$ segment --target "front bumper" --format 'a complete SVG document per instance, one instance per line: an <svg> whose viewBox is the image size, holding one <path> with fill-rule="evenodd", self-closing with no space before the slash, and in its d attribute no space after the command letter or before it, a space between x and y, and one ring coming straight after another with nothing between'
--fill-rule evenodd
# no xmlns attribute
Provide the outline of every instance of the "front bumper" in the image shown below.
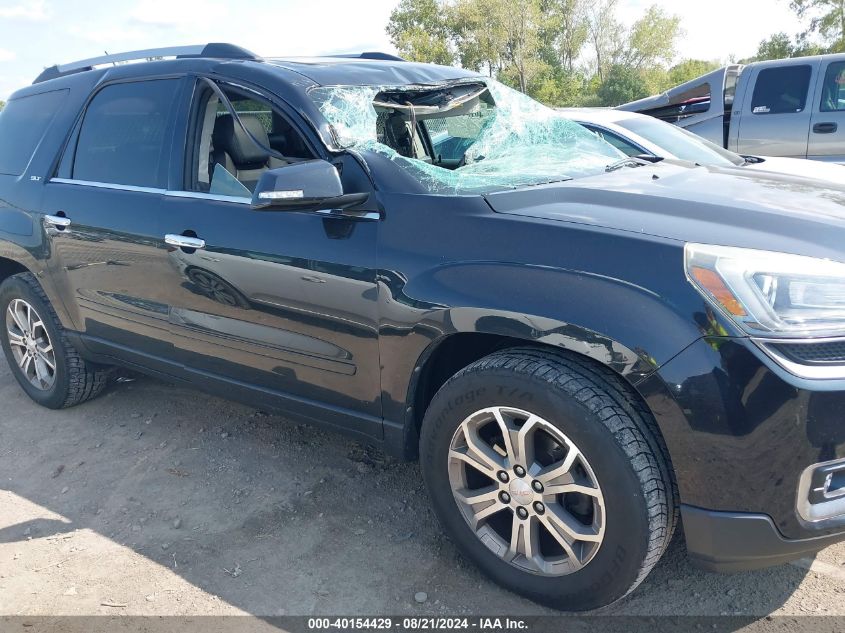
<svg viewBox="0 0 845 633"><path fill-rule="evenodd" d="M688 556L695 565L708 571L723 572L733 572L761 568L785 563L814 553L821 549L845 539L845 532L800 539L787 539L782 536L769 516L762 514L723 512L707 510L687 505L681 505L681 514L686 541Z"/></svg>
<svg viewBox="0 0 845 633"><path fill-rule="evenodd" d="M769 521L777 538L761 538L761 543L768 543L777 554L774 562L802 555L804 545L812 545L818 539L832 534L834 542L845 528L845 515L812 523L801 519L798 512L800 479L808 466L845 458L845 381L802 379L786 371L748 339L705 337L693 344L636 385L657 420L670 453L682 504L730 514L757 515L758 520ZM712 547L704 547L728 536L699 537L697 546L703 557L714 556ZM793 545L799 549L789 554Z"/></svg>

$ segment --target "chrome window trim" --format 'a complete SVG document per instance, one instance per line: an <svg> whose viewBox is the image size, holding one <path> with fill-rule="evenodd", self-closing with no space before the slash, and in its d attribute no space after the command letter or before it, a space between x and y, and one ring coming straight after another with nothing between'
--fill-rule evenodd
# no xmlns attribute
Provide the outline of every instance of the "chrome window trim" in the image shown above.
<svg viewBox="0 0 845 633"><path fill-rule="evenodd" d="M845 337L832 337L808 339L770 338L755 338L751 339L766 355L788 372L805 379L830 380L845 379L845 364L837 365L805 365L791 360L770 346L776 344L787 344L792 345L829 343L836 342L845 342Z"/></svg>
<svg viewBox="0 0 845 633"><path fill-rule="evenodd" d="M54 178L49 179L51 183L67 184L126 191L159 194L163 194L167 191L162 188L157 188L111 183L63 178Z"/></svg>
<svg viewBox="0 0 845 633"><path fill-rule="evenodd" d="M49 182L63 184L67 184L133 192L151 193L168 197L196 199L224 202L246 205L251 205L251 198L198 192L146 187L61 178L51 178ZM343 210L335 210L327 209L312 212L322 216L368 220L380 220L382 215L378 212L354 212Z"/></svg>
<svg viewBox="0 0 845 633"><path fill-rule="evenodd" d="M201 199L251 205L251 198L245 197L224 195L190 191L174 190L165 190L164 195L168 197Z"/></svg>
<svg viewBox="0 0 845 633"><path fill-rule="evenodd" d="M359 212L346 210L320 209L312 212L316 214L325 217L331 217L347 219L374 220L380 220L382 215L378 212L371 212L363 211Z"/></svg>

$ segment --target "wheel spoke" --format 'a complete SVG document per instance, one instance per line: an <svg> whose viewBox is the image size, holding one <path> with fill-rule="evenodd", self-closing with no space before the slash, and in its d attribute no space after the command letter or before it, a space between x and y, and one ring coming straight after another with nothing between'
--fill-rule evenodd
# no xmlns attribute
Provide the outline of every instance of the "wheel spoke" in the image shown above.
<svg viewBox="0 0 845 633"><path fill-rule="evenodd" d="M451 449L449 453L449 458L460 461L492 479L495 475L497 469L492 467L488 462L478 459L476 454L467 447L457 449Z"/></svg>
<svg viewBox="0 0 845 633"><path fill-rule="evenodd" d="M26 322L30 336L32 336L34 332L33 325L33 315L32 317L33 312L32 307L27 303L25 303L26 309Z"/></svg>
<svg viewBox="0 0 845 633"><path fill-rule="evenodd" d="M551 465L546 467L535 475L535 479L538 479L547 489L557 479L569 474L570 471L576 460L581 455L576 447L569 445L567 454L564 459ZM573 481L570 475L568 482Z"/></svg>
<svg viewBox="0 0 845 633"><path fill-rule="evenodd" d="M515 445L519 461L526 469L530 471L535 459L535 455L533 439L536 428L540 420L537 416L531 415L518 431Z"/></svg>
<svg viewBox="0 0 845 633"><path fill-rule="evenodd" d="M571 515L563 509L552 506L546 514L542 515L544 519L543 524L550 528L553 536L559 535L570 543L573 543L577 541L598 542L602 541L602 536L591 529L581 524Z"/></svg>
<svg viewBox="0 0 845 633"><path fill-rule="evenodd" d="M483 520L505 508L505 507L498 499L498 490L497 486L491 486L476 490L463 490L455 491L455 497L460 501L470 507L472 514L472 525L473 529L477 529Z"/></svg>
<svg viewBox="0 0 845 633"><path fill-rule="evenodd" d="M521 520L514 513L512 525L510 545L504 557L509 563L521 555L539 569L541 566L538 561L540 557L538 525L536 517L530 517L526 520Z"/></svg>
<svg viewBox="0 0 845 633"><path fill-rule="evenodd" d="M36 356L34 360L34 365L36 377L39 382L43 385L47 384L49 377L49 371L46 365L40 357Z"/></svg>
<svg viewBox="0 0 845 633"><path fill-rule="evenodd" d="M551 484L545 487L544 493L548 495L553 495L571 493L577 493L596 498L601 498L601 492L595 487L580 484L570 483L566 483L562 484Z"/></svg>
<svg viewBox="0 0 845 633"><path fill-rule="evenodd" d="M548 514L539 518L545 528L558 543L564 551L567 556L572 571L576 571L583 566L579 557L575 552L573 547L574 543L567 535L559 531L554 523L548 519Z"/></svg>
<svg viewBox="0 0 845 633"><path fill-rule="evenodd" d="M49 346L49 349L44 349L38 348L37 351L38 359L44 363L51 370L55 371L55 362L50 353L52 346Z"/></svg>
<svg viewBox="0 0 845 633"><path fill-rule="evenodd" d="M476 427L466 420L461 427L466 445L463 451L459 449L452 449L449 454L462 460L491 478L495 478L495 474L504 467L504 459L494 451L492 447L479 437Z"/></svg>
<svg viewBox="0 0 845 633"><path fill-rule="evenodd" d="M515 452L513 439L514 431L510 427L502 412L501 408L496 407L493 411L494 418L498 425L502 436L507 457L512 463L519 463L515 461L518 458Z"/></svg>
<svg viewBox="0 0 845 633"><path fill-rule="evenodd" d="M26 346L23 337L10 330L7 329L7 332L10 345L25 348Z"/></svg>
<svg viewBox="0 0 845 633"><path fill-rule="evenodd" d="M14 302L8 306L8 311L13 320L15 324L18 328L21 334L27 334L28 332L26 324L26 320L23 316L18 313L17 308L18 302Z"/></svg>
<svg viewBox="0 0 845 633"><path fill-rule="evenodd" d="M29 378L29 369L32 362L32 357L26 354L21 357L19 363L20 367L26 377Z"/></svg>

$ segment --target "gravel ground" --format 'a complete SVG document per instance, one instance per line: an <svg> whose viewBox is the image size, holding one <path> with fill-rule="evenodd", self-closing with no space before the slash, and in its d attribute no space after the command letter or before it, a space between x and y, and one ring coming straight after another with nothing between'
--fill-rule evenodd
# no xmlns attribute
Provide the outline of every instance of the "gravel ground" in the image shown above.
<svg viewBox="0 0 845 633"><path fill-rule="evenodd" d="M395 462L377 451L344 438L181 387L134 375L114 385L101 399L59 413L37 407L27 399L0 358L0 615L173 615L486 614L536 615L552 612L496 587L464 560L440 532L428 505L417 465ZM815 559L762 571L725 576L696 571L687 561L679 539L636 593L607 610L617 615L845 614L845 544L828 548Z"/></svg>

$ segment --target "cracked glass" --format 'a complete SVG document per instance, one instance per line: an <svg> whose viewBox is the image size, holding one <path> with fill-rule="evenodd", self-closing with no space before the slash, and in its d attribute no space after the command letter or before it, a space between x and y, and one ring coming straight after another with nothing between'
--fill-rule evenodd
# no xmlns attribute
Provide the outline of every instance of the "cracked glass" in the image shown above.
<svg viewBox="0 0 845 633"><path fill-rule="evenodd" d="M557 112L494 80L474 78L438 84L393 86L335 86L315 88L309 93L332 128L336 146L365 154L370 151L382 155L413 175L429 192L437 194L476 194L560 181L602 173L607 166L626 156L586 129Z"/></svg>

